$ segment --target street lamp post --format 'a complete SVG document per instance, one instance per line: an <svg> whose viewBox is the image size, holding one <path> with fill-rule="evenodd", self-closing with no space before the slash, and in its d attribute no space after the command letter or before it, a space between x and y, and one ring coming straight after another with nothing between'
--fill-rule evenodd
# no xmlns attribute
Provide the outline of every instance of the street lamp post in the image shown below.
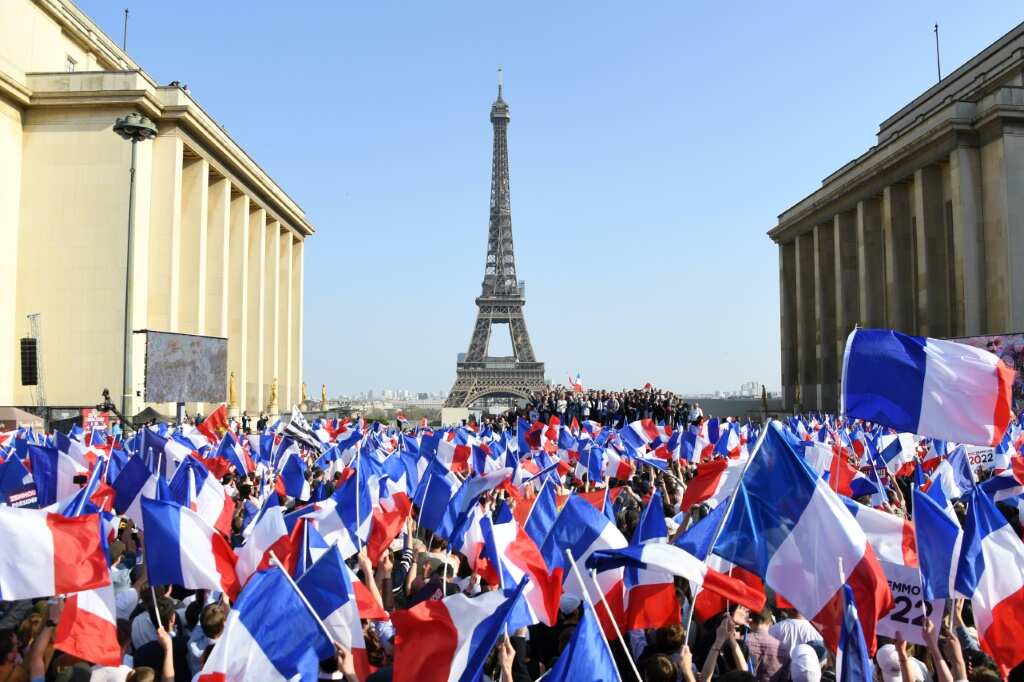
<svg viewBox="0 0 1024 682"><path fill-rule="evenodd" d="M128 219L124 327L123 388L121 413L126 420L131 413L132 374L131 353L132 331L132 283L134 227L135 186L137 143L155 138L158 129L153 122L143 115L133 112L116 120L113 126L113 131L123 138L131 142L131 156ZM126 423L122 428L130 426Z"/></svg>

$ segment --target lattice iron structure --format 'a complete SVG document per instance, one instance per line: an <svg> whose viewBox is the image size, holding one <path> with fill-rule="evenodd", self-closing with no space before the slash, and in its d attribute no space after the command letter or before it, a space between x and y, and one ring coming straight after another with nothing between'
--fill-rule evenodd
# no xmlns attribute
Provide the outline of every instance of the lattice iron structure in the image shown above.
<svg viewBox="0 0 1024 682"><path fill-rule="evenodd" d="M445 403L445 407L468 407L481 399L499 397L526 399L530 393L544 389L544 364L536 360L524 318L525 286L517 279L513 245L510 202L507 130L510 119L509 108L502 96L502 86L499 82L497 99L492 106L490 116L494 131L488 243L481 294L476 300L478 312L468 351L458 363L456 381ZM512 356L490 357L488 351L492 328L496 325L508 325L511 339Z"/></svg>

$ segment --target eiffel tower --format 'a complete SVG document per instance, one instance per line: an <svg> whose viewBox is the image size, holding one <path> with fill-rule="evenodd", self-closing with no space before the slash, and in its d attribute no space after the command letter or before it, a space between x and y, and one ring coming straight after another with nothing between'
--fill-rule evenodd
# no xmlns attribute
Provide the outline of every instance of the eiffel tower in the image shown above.
<svg viewBox="0 0 1024 682"><path fill-rule="evenodd" d="M526 399L530 392L544 389L544 365L536 360L524 319L525 285L517 279L512 237L507 142L507 129L510 118L508 104L502 99L502 86L499 79L497 100L492 105L490 116L494 131L488 243L481 294L476 300L478 312L468 351L458 363L456 381L445 403L445 407L468 407L478 400L495 397ZM512 356L493 357L488 354L491 332L494 325L508 325L512 344Z"/></svg>

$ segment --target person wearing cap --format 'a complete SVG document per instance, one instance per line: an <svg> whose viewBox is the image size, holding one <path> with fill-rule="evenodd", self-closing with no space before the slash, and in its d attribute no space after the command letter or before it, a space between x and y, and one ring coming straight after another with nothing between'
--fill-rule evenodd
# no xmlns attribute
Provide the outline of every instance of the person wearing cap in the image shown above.
<svg viewBox="0 0 1024 682"><path fill-rule="evenodd" d="M931 682L931 678L924 663L908 654L905 641L898 636L893 644L887 644L878 648L875 657L875 661L879 669L881 682Z"/></svg>

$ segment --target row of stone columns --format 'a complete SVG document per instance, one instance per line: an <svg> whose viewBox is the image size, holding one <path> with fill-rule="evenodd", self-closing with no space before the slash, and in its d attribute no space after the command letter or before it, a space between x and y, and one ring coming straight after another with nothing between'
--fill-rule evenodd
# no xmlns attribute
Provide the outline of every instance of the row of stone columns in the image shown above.
<svg viewBox="0 0 1024 682"><path fill-rule="evenodd" d="M265 209L239 185L211 166L208 160L192 153L178 136L167 135L153 141L153 195L149 229L148 325L150 329L228 337L228 370L235 375L237 410L256 415L270 407L272 384L277 381L277 407L284 412L299 399L298 389L301 379L303 239Z"/></svg>
<svg viewBox="0 0 1024 682"><path fill-rule="evenodd" d="M965 159L956 149L949 160L929 165L867 197L780 245L781 318L784 386L793 388L786 398L808 408L837 409L845 339L855 326L892 328L916 334L943 337L965 334L978 327L977 314L966 320L959 304L958 272L978 270L975 238L958 250L956 224L977 200L968 182L974 176L961 170Z"/></svg>

